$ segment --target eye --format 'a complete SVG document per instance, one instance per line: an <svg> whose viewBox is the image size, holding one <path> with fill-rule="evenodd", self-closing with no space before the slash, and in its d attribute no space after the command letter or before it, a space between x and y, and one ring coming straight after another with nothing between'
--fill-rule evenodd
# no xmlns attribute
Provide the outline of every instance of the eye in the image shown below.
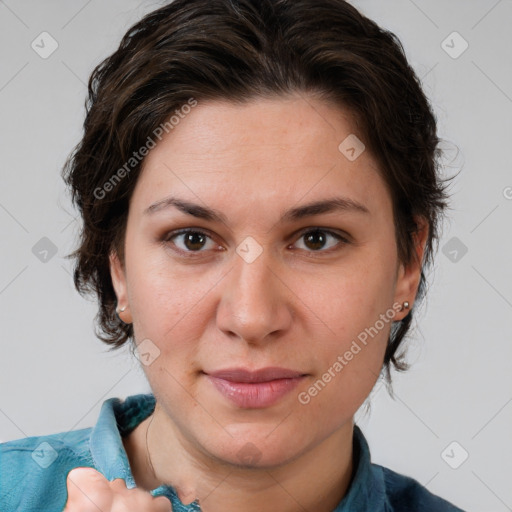
<svg viewBox="0 0 512 512"><path fill-rule="evenodd" d="M303 249L313 252L326 252L336 246L348 244L349 242L346 238L331 231L319 228L315 228L302 232L299 239L301 242L303 239L303 247L298 248ZM332 241L329 243L329 239Z"/></svg>
<svg viewBox="0 0 512 512"><path fill-rule="evenodd" d="M189 228L180 230L176 232L167 233L162 240L166 244L170 243L175 246L177 252L186 253L191 255L221 248L212 238L210 235L203 231ZM337 246L342 246L350 243L348 239L332 231L320 228L308 228L308 230L302 232L299 237L299 241L295 243L296 248L310 252L329 252Z"/></svg>
<svg viewBox="0 0 512 512"><path fill-rule="evenodd" d="M177 247L180 252L205 252L201 249L213 249L219 246L211 238L209 235L202 231L189 229L171 233L165 237L164 242L170 242Z"/></svg>

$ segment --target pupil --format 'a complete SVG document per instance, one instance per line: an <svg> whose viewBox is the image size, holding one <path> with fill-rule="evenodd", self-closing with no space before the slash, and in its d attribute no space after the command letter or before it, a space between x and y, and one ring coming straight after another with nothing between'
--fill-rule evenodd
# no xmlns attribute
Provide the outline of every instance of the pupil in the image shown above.
<svg viewBox="0 0 512 512"><path fill-rule="evenodd" d="M310 248L317 249L318 249L322 248L325 243L325 238L322 232L320 231L313 231L306 236L306 244L309 244Z"/></svg>
<svg viewBox="0 0 512 512"><path fill-rule="evenodd" d="M195 249L200 249L204 243L204 237L202 234L198 233L187 233L185 239L185 243L188 249L192 250Z"/></svg>
<svg viewBox="0 0 512 512"><path fill-rule="evenodd" d="M318 249L322 248L325 243L325 237L321 231L315 231L309 233L306 237L306 243L310 248L314 249ZM204 236L199 233L188 233L185 239L185 243L188 249L192 250L199 249L203 246L204 242Z"/></svg>

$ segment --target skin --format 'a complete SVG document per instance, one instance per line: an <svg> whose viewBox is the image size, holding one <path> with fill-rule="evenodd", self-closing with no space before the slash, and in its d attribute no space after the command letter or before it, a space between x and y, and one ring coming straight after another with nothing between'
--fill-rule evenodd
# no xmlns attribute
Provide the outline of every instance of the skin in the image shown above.
<svg viewBox="0 0 512 512"><path fill-rule="evenodd" d="M125 481L119 478L109 482L101 473L90 467L80 467L72 470L68 473L66 482L68 498L63 512L113 511L120 512L124 511L165 512L172 512L172 507L170 502L167 498L162 496L154 498L148 493L139 488L127 489Z"/></svg>
<svg viewBox="0 0 512 512"><path fill-rule="evenodd" d="M203 511L263 511L270 502L280 511L332 511L346 493L353 470L352 443L354 414L369 394L381 370L391 322L382 328L307 405L301 404L296 395L309 389L349 348L358 335L376 322L381 314L406 300L412 305L418 286L428 226L423 222L415 240L418 260L403 266L398 260L390 194L368 149L351 162L337 148L348 135L359 133L347 110L299 94L271 99L256 99L242 106L220 101L199 103L147 156L129 205L124 266L114 252L111 256L111 275L124 323L133 323L136 343L148 339L160 350L158 357L143 367L157 401L155 412L123 440L138 487L149 491L164 482L174 486L184 504L199 498ZM296 389L268 408L243 410L225 399L202 373L235 366L253 369L277 365L308 374ZM281 223L281 217L288 209L340 195L364 205L370 212L335 211ZM150 215L143 212L152 204L170 195L223 213L226 222L203 220L168 206ZM249 264L235 250L250 235L263 251ZM183 235L172 238L174 230L193 227L208 236L190 241ZM259 456L242 465L239 454L249 442ZM324 238L308 241L308 230L321 227ZM408 312L394 312L393 322L402 319ZM329 233L347 238L345 244ZM151 462L146 453L146 435Z"/></svg>

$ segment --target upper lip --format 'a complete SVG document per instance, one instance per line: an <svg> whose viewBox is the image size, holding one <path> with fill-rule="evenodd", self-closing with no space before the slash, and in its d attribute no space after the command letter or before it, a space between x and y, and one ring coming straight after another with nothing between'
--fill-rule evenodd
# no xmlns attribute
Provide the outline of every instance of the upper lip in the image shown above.
<svg viewBox="0 0 512 512"><path fill-rule="evenodd" d="M255 370L250 370L242 368L229 368L207 373L209 376L233 382L255 383L264 382L268 382L273 380L282 379L296 378L304 375L304 373L288 369L276 367L268 367Z"/></svg>

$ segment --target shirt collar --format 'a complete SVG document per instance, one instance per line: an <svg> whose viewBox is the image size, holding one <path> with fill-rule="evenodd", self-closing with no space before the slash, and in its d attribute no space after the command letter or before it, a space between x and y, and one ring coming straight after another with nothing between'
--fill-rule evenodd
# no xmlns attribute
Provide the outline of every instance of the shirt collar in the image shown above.
<svg viewBox="0 0 512 512"><path fill-rule="evenodd" d="M109 480L120 478L125 479L128 489L136 486L130 467L127 455L121 437L129 433L141 422L153 412L156 402L153 394L141 394L128 397L123 402L118 398L110 398L103 403L98 420L91 433L90 442L91 454L97 469ZM368 444L362 432L358 426L354 425L353 447L354 463L354 471L348 492L333 512L361 512L369 510L373 512L386 512L385 488L382 473L373 470ZM170 486L163 485L151 491L154 496L164 495L169 498L176 512L191 512L200 510L196 503L184 506L179 499L174 489Z"/></svg>
<svg viewBox="0 0 512 512"><path fill-rule="evenodd" d="M91 433L90 440L90 450L96 468L110 481L119 478L124 479L128 489L137 487L130 467L128 457L121 438L130 432L153 412L156 402L153 394L141 394L128 397L123 402L118 398L110 398L103 403L98 420ZM170 486L163 485L151 491L152 496L165 496L171 501L174 512L194 512L201 510L195 502L185 506L179 499L174 489Z"/></svg>
<svg viewBox="0 0 512 512"><path fill-rule="evenodd" d="M127 433L151 413L154 408L154 397L153 401L153 408L151 408L151 395L137 395L128 398L123 402L118 398L110 398L103 403L98 420L91 433L90 442L91 454L96 467L109 481L119 477L125 480L128 488L134 487L135 483L121 436Z"/></svg>
<svg viewBox="0 0 512 512"><path fill-rule="evenodd" d="M362 431L357 425L354 425L353 445L354 469L352 480L350 484L348 492L333 512L365 512L369 510L373 512L385 512L388 510L386 506L387 501L383 477L381 471L376 471L371 462L371 458L368 444Z"/></svg>

